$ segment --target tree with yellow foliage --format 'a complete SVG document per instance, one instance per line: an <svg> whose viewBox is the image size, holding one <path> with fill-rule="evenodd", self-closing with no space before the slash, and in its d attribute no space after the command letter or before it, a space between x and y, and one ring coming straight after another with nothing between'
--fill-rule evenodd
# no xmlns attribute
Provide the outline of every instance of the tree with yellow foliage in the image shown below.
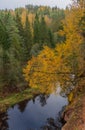
<svg viewBox="0 0 85 130"><path fill-rule="evenodd" d="M46 46L44 48L37 57L33 57L28 63L25 69L24 70L24 77L31 87L37 87L41 89L41 90L44 89L51 90L51 88L56 86L57 82L60 82L64 87L65 85L67 86L71 85L73 83L77 83L79 78L80 78L82 73L84 73L85 61L83 57L84 56L81 52L81 46L84 40L84 39L81 34L81 28L84 24L83 23L80 27L80 22L81 20L84 16L84 8L81 8L81 6L79 3L73 4L71 8L65 11L65 19L63 22L64 30L62 34L66 35L66 39L65 43L57 44L57 45L54 50ZM82 23L85 21L81 22Z"/></svg>

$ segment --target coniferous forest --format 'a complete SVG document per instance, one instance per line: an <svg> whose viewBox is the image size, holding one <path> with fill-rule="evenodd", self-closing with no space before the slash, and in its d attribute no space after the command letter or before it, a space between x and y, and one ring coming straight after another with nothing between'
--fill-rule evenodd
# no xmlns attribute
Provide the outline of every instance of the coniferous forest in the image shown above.
<svg viewBox="0 0 85 130"><path fill-rule="evenodd" d="M44 46L48 46L50 48L55 48L56 44L57 43L61 43L65 41L65 36L62 36L58 33L61 29L63 32L63 26L61 21L65 18L65 10L57 8L57 7L52 8L44 6L40 6L26 5L26 7L24 8L18 8L14 10L0 10L0 86L1 92L5 88L9 90L15 87L19 89L22 89L19 87L23 87L25 83L24 80L23 73L23 69L26 65L29 60L31 60L32 57L37 57L44 48Z"/></svg>

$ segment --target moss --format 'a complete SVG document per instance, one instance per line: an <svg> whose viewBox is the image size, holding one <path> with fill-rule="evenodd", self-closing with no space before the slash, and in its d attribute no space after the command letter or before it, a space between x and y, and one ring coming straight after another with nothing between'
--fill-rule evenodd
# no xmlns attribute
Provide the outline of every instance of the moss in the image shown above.
<svg viewBox="0 0 85 130"><path fill-rule="evenodd" d="M39 91L35 91L34 89L27 89L22 92L20 93L11 94L8 96L4 98L0 98L0 112L6 111L7 108L14 105L15 104L24 100L26 99L30 100L29 99L33 98L33 96L34 96L39 93L37 92Z"/></svg>

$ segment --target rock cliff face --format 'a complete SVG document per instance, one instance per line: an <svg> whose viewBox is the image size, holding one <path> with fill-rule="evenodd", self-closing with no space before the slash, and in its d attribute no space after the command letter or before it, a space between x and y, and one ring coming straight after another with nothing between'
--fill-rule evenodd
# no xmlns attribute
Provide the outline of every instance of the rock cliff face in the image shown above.
<svg viewBox="0 0 85 130"><path fill-rule="evenodd" d="M62 129L63 130L85 130L85 98L84 94L85 96L85 92L83 95L79 96L78 97L74 99L74 101L70 104L68 106L64 112L63 114L63 118L66 122Z"/></svg>

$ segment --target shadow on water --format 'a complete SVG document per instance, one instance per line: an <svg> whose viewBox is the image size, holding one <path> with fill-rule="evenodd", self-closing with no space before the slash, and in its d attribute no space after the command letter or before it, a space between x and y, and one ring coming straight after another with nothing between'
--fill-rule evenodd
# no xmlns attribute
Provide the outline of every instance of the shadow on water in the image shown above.
<svg viewBox="0 0 85 130"><path fill-rule="evenodd" d="M23 101L8 109L7 112L0 115L0 130L61 130L61 128L63 124L61 123L61 119L60 119L62 111L64 106L68 104L68 101L66 97L63 97L59 94L53 93L49 95L40 94L39 96L38 96L28 101L28 100Z"/></svg>

